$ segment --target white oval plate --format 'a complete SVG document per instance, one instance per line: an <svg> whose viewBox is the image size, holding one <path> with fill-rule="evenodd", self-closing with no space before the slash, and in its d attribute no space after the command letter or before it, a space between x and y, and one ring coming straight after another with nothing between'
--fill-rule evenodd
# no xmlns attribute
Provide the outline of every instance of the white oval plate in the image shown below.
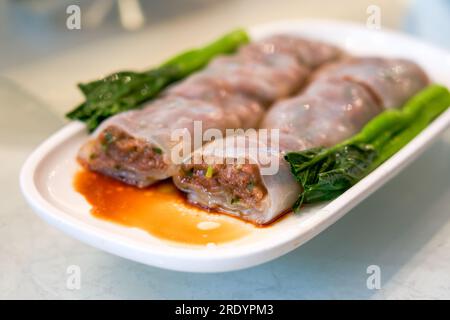
<svg viewBox="0 0 450 320"><path fill-rule="evenodd" d="M42 218L68 234L86 243L98 248L123 257L150 265L168 269L193 272L219 272L240 269L263 263L280 256L298 247L331 225L357 204L385 183L412 161L445 129L450 125L450 109L437 119L409 144L369 175L334 201L308 207L299 215L290 215L268 228L256 229L247 237L215 247L199 247L174 244L158 239L139 229L125 227L94 218L89 212L91 207L72 187L73 176L78 168L75 157L80 146L88 136L82 123L71 123L56 133L39 146L28 158L21 171L20 180L22 190L28 202ZM450 55L444 51L430 46L404 35L388 31L370 30L364 26L351 24L317 20L315 21L285 21L254 27L250 31L254 39L280 32L295 33L333 43L357 55L376 55L405 57L414 60L423 67L434 81L450 86Z"/></svg>

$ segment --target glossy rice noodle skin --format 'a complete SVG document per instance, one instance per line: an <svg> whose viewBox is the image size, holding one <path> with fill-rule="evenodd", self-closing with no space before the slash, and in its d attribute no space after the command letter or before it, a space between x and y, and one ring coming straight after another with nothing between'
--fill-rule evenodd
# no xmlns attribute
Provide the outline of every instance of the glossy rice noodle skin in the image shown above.
<svg viewBox="0 0 450 320"><path fill-rule="evenodd" d="M342 57L345 53L336 47L319 41L288 35L275 35L265 39L251 43L247 46L243 47L240 51L243 55L265 59L277 54L281 54L294 57L303 66L310 69L310 70L315 69L331 61L334 61Z"/></svg>
<svg viewBox="0 0 450 320"><path fill-rule="evenodd" d="M411 61L404 59L388 59L376 57L355 57L349 58L344 61L329 65L316 75L316 79L323 77L335 77L347 79L365 86L379 101L383 108L387 109L400 107L412 96L426 86L429 82L427 75L418 65Z"/></svg>
<svg viewBox="0 0 450 320"><path fill-rule="evenodd" d="M281 98L289 96L302 87L313 70L322 65L336 60L342 56L342 51L336 47L319 42L286 35L277 35L246 45L235 55L218 57L211 62L206 69L171 87L166 93L192 98L220 100L222 96L240 94L248 96L266 106Z"/></svg>
<svg viewBox="0 0 450 320"><path fill-rule="evenodd" d="M302 150L306 147L314 147L321 146L328 147L336 144L355 134L372 118L382 111L381 107L367 91L364 87L356 83L341 79L325 78L312 83L302 95L279 102L268 112L261 124L261 128L270 129L279 129L281 143L284 151Z"/></svg>
<svg viewBox="0 0 450 320"><path fill-rule="evenodd" d="M306 83L312 69L323 63L332 61L341 55L341 51L337 48L316 42L299 39L293 36L276 36L245 46L234 55L217 57L207 67L184 80L169 87L159 98L149 103L141 109L124 112L104 121L91 138L81 149L78 155L79 162L90 169L139 187L145 187L153 183L171 176L177 171L178 164L171 160L171 150L179 141L171 141L171 135L175 129L183 129L193 138L193 121L202 121L202 129L214 128L224 133L226 129L251 128L257 127L266 108L278 100L291 95Z"/></svg>
<svg viewBox="0 0 450 320"><path fill-rule="evenodd" d="M303 67L295 60L291 57L282 55L273 55L273 59L281 62L276 65L272 65L262 64L257 61L241 56L229 56L217 58L207 69L189 78L185 81L172 87L168 90L167 94L188 97L188 98L211 99L220 102L225 97L230 96L241 95L249 98L259 103L264 106L271 104L276 100L290 95L298 90L306 80L310 72Z"/></svg>
<svg viewBox="0 0 450 320"><path fill-rule="evenodd" d="M244 198L249 196L245 193L236 194L236 190L240 190L240 184L226 190L223 185L233 184L235 175L229 175L229 180L212 189L193 173L194 177L186 177L186 172L180 171L174 178L175 185L188 194L188 199L192 202L232 214L259 224L269 223L291 208L299 194L299 184L295 181L283 156L288 151L297 151L319 146L330 147L356 134L368 121L387 108L399 107L409 98L426 86L428 80L424 72L415 64L409 61L397 59L365 58L352 58L323 69L316 75L311 83L300 95L280 101L274 105L264 117L260 129L280 129L279 155L277 159L280 163L279 171L274 175L261 175L259 188L264 190L264 196L256 205ZM214 149L221 145L218 140L205 146L206 150ZM253 165L253 172L259 172L262 166L258 163ZM239 167L226 168L227 172L239 171ZM230 198L239 197L240 201L231 203ZM237 150L227 150L228 157ZM222 176L221 172L215 175Z"/></svg>

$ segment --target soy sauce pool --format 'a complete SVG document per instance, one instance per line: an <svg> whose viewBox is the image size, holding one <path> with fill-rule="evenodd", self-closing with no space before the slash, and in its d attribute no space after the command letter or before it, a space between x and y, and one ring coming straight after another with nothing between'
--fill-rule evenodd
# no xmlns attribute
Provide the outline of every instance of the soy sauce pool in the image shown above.
<svg viewBox="0 0 450 320"><path fill-rule="evenodd" d="M188 204L182 194L175 188L171 182L162 182L149 188L141 189L127 185L99 174L85 170L80 170L74 177L74 187L92 205L91 214L97 218L125 226L138 228L146 231L152 235L161 239L180 243L196 245L213 245L225 243L245 237L255 229L254 225L226 216L209 213L201 209Z"/></svg>

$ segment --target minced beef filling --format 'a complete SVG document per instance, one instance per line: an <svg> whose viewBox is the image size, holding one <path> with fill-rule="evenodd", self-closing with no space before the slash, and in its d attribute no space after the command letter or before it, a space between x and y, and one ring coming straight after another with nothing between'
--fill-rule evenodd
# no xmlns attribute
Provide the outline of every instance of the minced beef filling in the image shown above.
<svg viewBox="0 0 450 320"><path fill-rule="evenodd" d="M162 150L158 148L151 146L148 142L134 138L118 128L111 125L101 132L94 147L92 152L89 156L89 165L97 167L113 168L117 170L131 170L140 172L144 172L153 169L163 169L166 165L163 160Z"/></svg>
<svg viewBox="0 0 450 320"><path fill-rule="evenodd" d="M218 164L208 165L204 163L195 165L189 164L182 165L181 172L182 176L181 183L200 186L213 194L217 192L225 192L231 195L231 204L242 204L253 207L258 206L260 202L266 195L267 191L262 182L257 165L251 164L236 165L234 164Z"/></svg>

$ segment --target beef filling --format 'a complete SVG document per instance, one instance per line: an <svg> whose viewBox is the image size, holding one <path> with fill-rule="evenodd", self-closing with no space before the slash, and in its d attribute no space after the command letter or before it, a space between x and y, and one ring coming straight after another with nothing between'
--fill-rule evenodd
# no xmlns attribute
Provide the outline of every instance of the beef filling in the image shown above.
<svg viewBox="0 0 450 320"><path fill-rule="evenodd" d="M229 196L230 205L242 205L250 207L258 207L261 201L268 192L262 182L260 174L257 166L252 164L216 164L210 165L203 163L201 164L183 164L181 168L181 183L188 185L192 185L199 186L212 194L224 192Z"/></svg>
<svg viewBox="0 0 450 320"><path fill-rule="evenodd" d="M159 170L163 169L168 165L164 162L162 150L154 146L143 140L134 138L122 130L114 126L110 126L101 132L91 147L87 163L84 163L89 169L103 173L120 179L128 183L134 184L140 187L146 186L147 173L151 170Z"/></svg>

